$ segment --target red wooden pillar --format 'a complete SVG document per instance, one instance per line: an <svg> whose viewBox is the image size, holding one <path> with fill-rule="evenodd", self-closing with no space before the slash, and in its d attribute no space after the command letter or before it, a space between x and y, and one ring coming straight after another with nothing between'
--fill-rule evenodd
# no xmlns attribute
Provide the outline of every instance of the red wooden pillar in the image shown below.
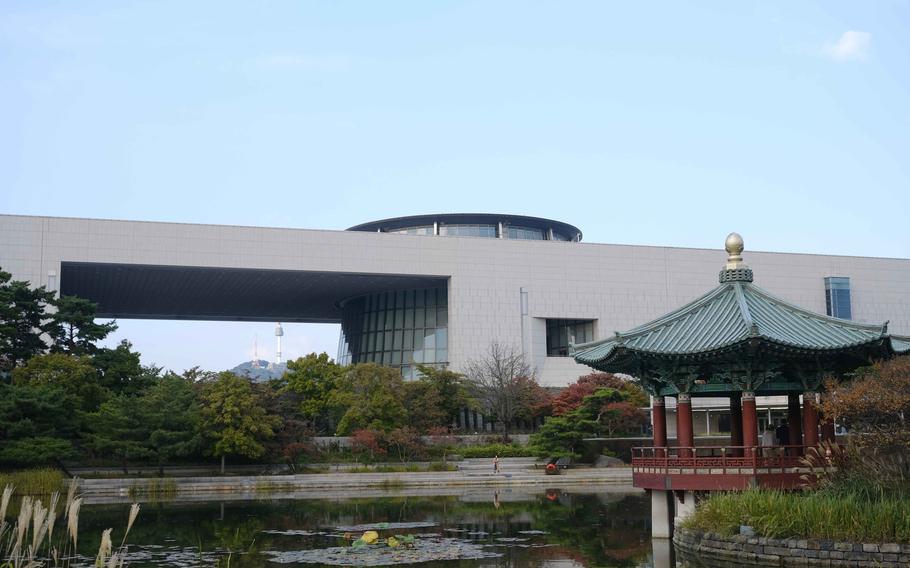
<svg viewBox="0 0 910 568"><path fill-rule="evenodd" d="M804 446L813 447L818 445L819 438L818 433L818 412L816 407L817 395L813 392L806 392L803 396L803 411L802 415L803 421L803 426Z"/></svg>
<svg viewBox="0 0 910 568"><path fill-rule="evenodd" d="M731 453L734 456L742 456L742 449L738 447L743 446L742 409L741 396L739 392L730 394L730 417L731 439L730 445L736 447Z"/></svg>
<svg viewBox="0 0 910 568"><path fill-rule="evenodd" d="M693 426L692 417L691 400L690 395L681 392L677 397L677 407L676 411L677 423L677 444L680 448L679 455L685 457L691 457L693 454L691 449L681 449L684 448L690 448L694 446Z"/></svg>
<svg viewBox="0 0 910 568"><path fill-rule="evenodd" d="M802 420L800 412L799 394L788 394L788 416L789 438L789 444L793 446L803 446L802 425ZM801 455L801 449L794 448L795 451L787 452L791 455Z"/></svg>
<svg viewBox="0 0 910 568"><path fill-rule="evenodd" d="M752 448L758 446L758 439L757 420L755 396L754 392L748 391L742 391L742 414L743 444L746 448L746 457L751 456L753 452Z"/></svg>
<svg viewBox="0 0 910 568"><path fill-rule="evenodd" d="M652 402L652 413L653 443L655 448L666 448L667 444L666 422L665 401L664 396L654 396ZM661 457L665 456L665 451L658 450L657 455Z"/></svg>

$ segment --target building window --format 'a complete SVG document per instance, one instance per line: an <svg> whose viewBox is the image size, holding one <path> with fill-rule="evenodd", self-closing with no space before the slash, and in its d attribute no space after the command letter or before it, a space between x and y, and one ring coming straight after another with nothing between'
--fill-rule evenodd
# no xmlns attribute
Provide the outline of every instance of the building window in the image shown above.
<svg viewBox="0 0 910 568"><path fill-rule="evenodd" d="M405 379L418 377L417 364L424 364L429 366L442 367L448 363L447 325L448 317L446 287L422 289L375 293L351 299L345 302L342 308L342 324L337 361L344 365L367 362L400 368Z"/></svg>
<svg viewBox="0 0 910 568"><path fill-rule="evenodd" d="M414 235L422 235L429 236L434 235L434 228L432 224L427 226L420 226L401 228L392 229L387 232L392 233Z"/></svg>
<svg viewBox="0 0 910 568"><path fill-rule="evenodd" d="M497 238L497 229L496 225L466 224L452 224L450 225L441 225L439 228L439 234L449 236L463 236L472 237Z"/></svg>
<svg viewBox="0 0 910 568"><path fill-rule="evenodd" d="M556 357L569 356L569 345L570 341L576 344L594 341L593 326L593 320L546 319L546 328L547 356Z"/></svg>
<svg viewBox="0 0 910 568"><path fill-rule="evenodd" d="M505 227L506 238L510 239L527 240L544 240L544 233L542 229L537 229L528 227L514 226Z"/></svg>
<svg viewBox="0 0 910 568"><path fill-rule="evenodd" d="M825 284L826 302L826 312L828 316L844 319L852 319L852 315L850 289L850 282L848 277L826 277L824 280Z"/></svg>

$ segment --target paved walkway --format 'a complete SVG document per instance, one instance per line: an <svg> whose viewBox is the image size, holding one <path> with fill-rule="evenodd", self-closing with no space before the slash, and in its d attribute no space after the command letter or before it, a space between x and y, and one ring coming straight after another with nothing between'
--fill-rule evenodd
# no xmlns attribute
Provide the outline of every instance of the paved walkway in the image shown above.
<svg viewBox="0 0 910 568"><path fill-rule="evenodd" d="M632 476L631 468L583 468L564 470L557 476L545 475L542 467L535 467L535 460L522 458L503 459L499 473L492 472L492 460L466 460L458 463L459 471L449 472L349 473L340 471L328 473L266 476L201 477L101 479L80 479L80 492L87 497L104 495L124 497L150 495L163 491L179 495L199 493L213 494L238 492L265 495L276 493L306 493L325 489L336 490L347 488L359 490L366 488L389 490L409 488L460 487L500 487L533 486L539 487L588 484L617 484L631 486Z"/></svg>

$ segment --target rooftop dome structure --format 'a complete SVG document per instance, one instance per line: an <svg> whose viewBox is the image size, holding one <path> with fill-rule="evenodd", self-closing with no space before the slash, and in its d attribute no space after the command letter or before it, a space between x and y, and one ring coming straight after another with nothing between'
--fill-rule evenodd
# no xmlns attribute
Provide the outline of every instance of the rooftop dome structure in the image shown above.
<svg viewBox="0 0 910 568"><path fill-rule="evenodd" d="M570 241L577 242L582 240L582 232L575 226L562 222L544 218L516 215L480 213L447 213L398 217L363 223L349 228L348 231L381 232L417 235L463 236L471 237L534 240Z"/></svg>

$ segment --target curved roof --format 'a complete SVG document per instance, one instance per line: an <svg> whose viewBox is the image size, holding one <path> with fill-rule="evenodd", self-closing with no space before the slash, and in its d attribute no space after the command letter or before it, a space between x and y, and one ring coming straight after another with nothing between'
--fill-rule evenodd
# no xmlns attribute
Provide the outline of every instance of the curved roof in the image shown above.
<svg viewBox="0 0 910 568"><path fill-rule="evenodd" d="M555 231L576 240L581 240L582 234L581 230L572 225L558 221L544 218L519 215L483 213L441 213L398 217L362 223L351 227L346 230L371 232L396 230L418 226L431 225L435 222L446 224L496 224L500 222L509 225L536 228L545 230L551 228Z"/></svg>
<svg viewBox="0 0 910 568"><path fill-rule="evenodd" d="M752 270L742 267L722 271L719 286L692 302L662 317L610 338L574 346L573 354L576 361L604 371L619 372L634 372L638 361L645 358L703 361L737 348L745 343L766 345L799 355L828 355L865 346L883 356L910 352L910 338L889 335L886 324L865 324L826 316L801 308L776 297L752 283Z"/></svg>

